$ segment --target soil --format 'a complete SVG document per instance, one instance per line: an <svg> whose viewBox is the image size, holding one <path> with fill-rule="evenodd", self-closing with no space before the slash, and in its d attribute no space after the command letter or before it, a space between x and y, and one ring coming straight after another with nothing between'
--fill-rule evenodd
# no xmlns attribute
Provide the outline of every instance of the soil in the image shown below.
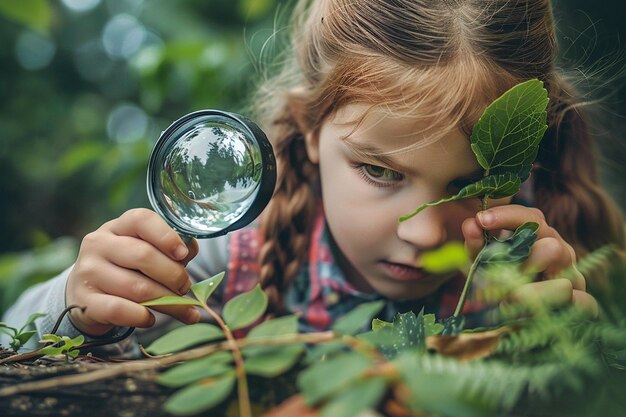
<svg viewBox="0 0 626 417"><path fill-rule="evenodd" d="M145 416L156 417L171 415L161 410L163 403L173 391L154 382L156 372L152 371L92 382L88 384L58 387L31 393L0 397L0 413L1 417L52 416L137 417ZM106 362L90 356L83 356L70 363L64 361L36 360L17 363L0 365L0 389L31 381L39 381L54 377L83 373L111 366L112 362ZM0 356L6 356L8 352L0 349Z"/></svg>

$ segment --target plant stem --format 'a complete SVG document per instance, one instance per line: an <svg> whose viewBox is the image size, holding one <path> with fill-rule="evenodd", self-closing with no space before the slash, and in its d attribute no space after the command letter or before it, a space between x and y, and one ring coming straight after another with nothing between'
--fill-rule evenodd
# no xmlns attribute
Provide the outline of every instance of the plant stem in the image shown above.
<svg viewBox="0 0 626 417"><path fill-rule="evenodd" d="M235 365L235 369L238 382L238 395L240 414L241 417L252 417L252 414L247 381L243 359L240 349L230 329L219 315L205 303L203 303L203 307L218 324L223 331L229 343Z"/></svg>
<svg viewBox="0 0 626 417"><path fill-rule="evenodd" d="M459 317L462 311L473 280L474 275L478 267L478 262L489 241L490 237L487 230L483 230L483 235L484 239L483 246L480 251L474 259L469 271L460 297L453 315L455 318ZM485 211L488 207L488 196L483 196L481 199L481 211Z"/></svg>

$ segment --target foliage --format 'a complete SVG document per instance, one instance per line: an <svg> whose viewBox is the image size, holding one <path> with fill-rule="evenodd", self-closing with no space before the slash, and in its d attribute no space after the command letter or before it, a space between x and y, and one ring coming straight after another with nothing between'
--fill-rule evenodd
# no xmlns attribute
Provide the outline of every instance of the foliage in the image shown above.
<svg viewBox="0 0 626 417"><path fill-rule="evenodd" d="M84 343L85 339L83 335L76 336L75 338L70 338L67 336L60 336L53 334L45 334L40 342L43 343L47 343L50 345L44 347L39 350L40 354L52 356L59 355L64 355L67 357L77 357L80 352L77 348Z"/></svg>
<svg viewBox="0 0 626 417"><path fill-rule="evenodd" d="M15 328L8 326L5 322L0 322L0 332L7 334L11 337L10 345L13 350L17 352L20 348L26 344L37 332L36 330L26 330L30 325L34 323L37 319L45 316L45 314L39 313L35 313L30 315L28 319L20 329Z"/></svg>
<svg viewBox="0 0 626 417"><path fill-rule="evenodd" d="M302 335L298 333L297 316L287 316L264 321L239 340L247 374L276 379L293 367L300 367L295 384L304 397L304 406L317 408L320 416L356 416L365 409L384 407L387 401L395 401L416 414L448 416L535 415L536 410L567 410L568 415L581 416L603 415L618 416L619 404L606 404L604 396L626 385L626 327L603 320L589 321L576 307L561 310L537 309L534 315L512 321L494 329L477 329L454 336L443 336L444 323L430 314L408 312L397 314L391 323L375 318L382 307L381 302L369 302L352 311L335 324L333 338L314 343L305 351ZM167 411L176 415L192 415L213 408L228 398L235 385L236 375L231 348L223 343L221 336L211 342L217 347L211 354L176 366L160 375L158 382L179 389L166 404ZM147 349L153 353L171 353L186 348L179 343L183 333L178 330L160 338ZM578 399L584 391L594 391L596 396L586 398L583 407ZM504 291L510 291L510 281L491 281L492 286L505 285ZM364 320L371 320L371 331L359 331ZM252 300L256 297L254 289L239 296ZM484 268L501 270L504 264L494 263ZM501 254L495 257L507 257L508 247L500 247ZM615 387L599 383L607 377ZM217 336L218 332L214 326L208 331Z"/></svg>

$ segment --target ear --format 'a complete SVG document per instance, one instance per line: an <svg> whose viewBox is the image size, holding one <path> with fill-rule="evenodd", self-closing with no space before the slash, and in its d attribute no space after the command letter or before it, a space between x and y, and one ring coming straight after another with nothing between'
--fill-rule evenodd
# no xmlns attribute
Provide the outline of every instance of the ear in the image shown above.
<svg viewBox="0 0 626 417"><path fill-rule="evenodd" d="M305 144L306 148L307 155L310 161L315 164L319 164L319 130L315 130L317 131L310 132L304 135Z"/></svg>
<svg viewBox="0 0 626 417"><path fill-rule="evenodd" d="M302 133L305 143L305 147L309 160L315 164L319 163L319 137L318 130L312 130L307 119L307 110L303 92L298 89L293 89L289 95L288 104L292 116L298 127L298 130Z"/></svg>

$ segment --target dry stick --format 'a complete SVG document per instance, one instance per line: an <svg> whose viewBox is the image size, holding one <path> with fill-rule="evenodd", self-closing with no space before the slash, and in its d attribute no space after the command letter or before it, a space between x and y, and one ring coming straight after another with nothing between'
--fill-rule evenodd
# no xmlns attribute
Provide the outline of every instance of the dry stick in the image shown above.
<svg viewBox="0 0 626 417"><path fill-rule="evenodd" d="M231 342L227 340L220 343L196 348L156 359L136 360L113 365L108 368L94 371L88 373L57 377L38 381L28 382L0 389L0 398L18 394L39 391L66 386L89 383L95 381L114 377L134 372L163 368L174 363L195 359L220 351L229 350L233 347ZM239 349L252 346L277 346L295 343L323 343L337 338L337 334L331 331L315 333L286 335L268 338L256 338L252 340L236 340L235 344Z"/></svg>

